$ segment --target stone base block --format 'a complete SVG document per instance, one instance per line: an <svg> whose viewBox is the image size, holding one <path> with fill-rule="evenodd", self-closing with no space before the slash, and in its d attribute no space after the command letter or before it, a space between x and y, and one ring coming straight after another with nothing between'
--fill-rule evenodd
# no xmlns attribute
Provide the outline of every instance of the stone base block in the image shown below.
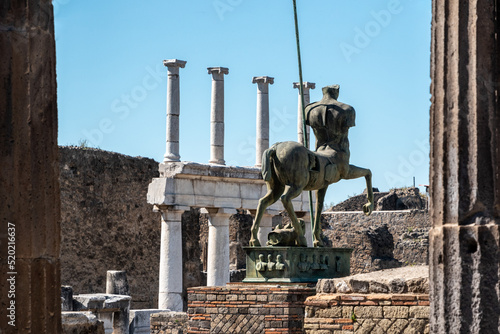
<svg viewBox="0 0 500 334"><path fill-rule="evenodd" d="M350 257L353 249L348 248L322 248L300 247L244 247L247 254L246 273L245 283L276 282L290 283L301 282L308 282L315 283L319 279L349 276L350 272Z"/></svg>
<svg viewBox="0 0 500 334"><path fill-rule="evenodd" d="M96 316L91 312L62 312L62 334L73 334L77 333L82 334L105 334L104 324L102 321L98 320Z"/></svg>
<svg viewBox="0 0 500 334"><path fill-rule="evenodd" d="M129 317L129 334L149 334L151 325L150 320L151 316L155 314L165 312L169 312L169 310L153 309L140 309L138 310L130 310Z"/></svg>

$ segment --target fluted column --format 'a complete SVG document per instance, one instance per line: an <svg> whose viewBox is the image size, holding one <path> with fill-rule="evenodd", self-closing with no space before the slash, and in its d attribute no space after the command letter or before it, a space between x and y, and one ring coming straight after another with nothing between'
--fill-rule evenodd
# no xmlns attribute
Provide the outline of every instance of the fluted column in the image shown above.
<svg viewBox="0 0 500 334"><path fill-rule="evenodd" d="M44 334L61 333L60 238L60 201L57 135L58 123L57 119L56 64L54 33L54 22L52 2L48 0L17 1L13 0L3 0L0 6L0 161L0 301L0 333L31 333Z"/></svg>
<svg viewBox="0 0 500 334"><path fill-rule="evenodd" d="M299 90L298 97L298 111L297 124L298 142L304 145L303 128L303 123L302 104L302 100L300 92L300 86L299 82L293 82L293 88L297 88ZM315 89L315 83L309 82L303 82L304 98L304 104L307 106L310 102L310 89ZM309 142L308 149L310 146L310 127L306 124L306 134Z"/></svg>
<svg viewBox="0 0 500 334"><path fill-rule="evenodd" d="M266 76L252 77L252 83L257 83L257 98L256 119L257 117L256 126L256 168L261 166L263 152L269 147L269 97L268 93L269 85L274 83L274 78Z"/></svg>
<svg viewBox="0 0 500 334"><path fill-rule="evenodd" d="M186 61L174 59L164 60L163 63L168 69L167 95L166 102L166 110L167 114L166 127L166 151L163 162L180 161L179 148L179 125L180 103L179 68L185 68Z"/></svg>
<svg viewBox="0 0 500 334"><path fill-rule="evenodd" d="M212 86L211 109L211 151L209 163L223 165L225 164L224 157L224 75L229 73L228 68L222 67L207 67L208 73L212 75Z"/></svg>
<svg viewBox="0 0 500 334"><path fill-rule="evenodd" d="M499 249L500 193L500 111L498 96L499 69L498 14L494 1L470 0L434 0L433 5L431 73L432 81L431 129L430 212L433 227L430 233L431 333L500 333L500 253Z"/></svg>

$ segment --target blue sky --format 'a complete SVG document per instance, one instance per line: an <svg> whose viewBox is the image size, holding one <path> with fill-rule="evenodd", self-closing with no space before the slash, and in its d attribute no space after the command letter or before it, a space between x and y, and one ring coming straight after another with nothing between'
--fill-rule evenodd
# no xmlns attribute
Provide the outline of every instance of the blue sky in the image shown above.
<svg viewBox="0 0 500 334"><path fill-rule="evenodd" d="M180 70L181 105L180 126L180 160L208 163L210 151L210 108L211 78L206 67L221 66L229 68L229 75L225 75L225 159L227 165L252 166L255 162L256 85L252 83L252 76L271 76L276 79L269 89L271 130L270 143L296 139L297 89L292 89L292 83L298 81L298 71L294 27L292 0L248 0L136 1L54 0L56 39L60 145L77 145L84 140L91 146L128 155L148 157L161 162L165 149L165 131L166 69L162 64L162 60L175 58L187 61L186 67ZM317 0L313 1L297 0L304 80L316 83L316 89L311 91L311 102L321 99L321 87L333 84L341 85L339 100L353 106L357 112L356 127L350 129L351 163L373 170L373 185L381 190L412 185L414 175L418 184L427 184L429 164L430 44L431 2L423 0ZM326 203L339 202L365 189L364 179L341 181L329 187Z"/></svg>

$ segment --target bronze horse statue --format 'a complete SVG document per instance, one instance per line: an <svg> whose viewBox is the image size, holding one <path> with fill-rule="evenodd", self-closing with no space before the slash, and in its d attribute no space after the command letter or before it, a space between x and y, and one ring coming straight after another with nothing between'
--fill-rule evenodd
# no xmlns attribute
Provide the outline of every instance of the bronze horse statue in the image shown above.
<svg viewBox="0 0 500 334"><path fill-rule="evenodd" d="M372 175L370 170L349 164L350 153L349 149L348 132L349 128L355 126L355 111L353 107L338 101L339 85L323 87L323 98L319 101L306 106L306 124L312 126L316 139L316 152L311 151L299 143L290 141L276 143L263 153L262 164L262 175L267 187L267 194L260 199L251 231L250 246L260 246L257 234L262 216L267 208L280 198L289 216L297 235L296 245L306 247L307 243L302 226L293 209L292 200L306 190L316 190L316 210L312 230L314 248L323 246L321 238L321 213L323 209L323 202L328 186L342 179L353 179L365 176L366 181L368 202L363 206L363 210L366 215L370 215L373 210L373 191L371 181Z"/></svg>

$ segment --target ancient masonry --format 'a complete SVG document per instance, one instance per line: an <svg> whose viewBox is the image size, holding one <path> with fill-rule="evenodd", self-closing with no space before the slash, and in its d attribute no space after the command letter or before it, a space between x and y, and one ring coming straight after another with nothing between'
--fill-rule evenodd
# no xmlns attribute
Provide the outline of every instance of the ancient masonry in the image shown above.
<svg viewBox="0 0 500 334"><path fill-rule="evenodd" d="M57 136L57 118L54 25L52 3L48 0L19 1L5 0L0 6L0 75L2 82L0 93L0 257L1 264L0 285L0 332L17 333L59 333L61 328L60 274L60 205L58 175Z"/></svg>
<svg viewBox="0 0 500 334"><path fill-rule="evenodd" d="M498 85L500 81L499 44L498 36L500 32L498 3L491 1L471 1L435 0L433 4L431 74L432 80L430 186L430 217L433 226L430 235L431 325L432 333L500 333L500 143L500 106L498 96Z"/></svg>
<svg viewBox="0 0 500 334"><path fill-rule="evenodd" d="M155 210L161 213L162 220L159 291L159 307L179 311L183 310L182 250L181 215L192 207L199 208L209 217L209 231L207 269L207 286L223 286L229 282L229 217L236 213L236 209L254 211L260 198L267 192L258 168L231 167L225 166L224 155L224 76L230 71L223 67L209 67L208 72L212 77L211 135L210 148L211 152L209 164L180 162L178 147L179 134L178 119L180 114L179 91L179 67L184 67L187 62L175 59L163 61L169 69L169 77L167 93L167 144L164 162L159 165L160 177L153 179L148 191L148 203L153 204ZM258 125L257 134L257 147L264 151L269 145L269 121L268 84L273 83L273 77L254 77L253 82L258 84L257 113ZM268 209L262 223L259 238L264 245L272 224L272 216L278 214L283 209L281 203L277 203ZM306 218L308 200L306 196L302 195L294 200L293 204L299 215ZM257 154L257 165L260 165L259 154ZM307 222L309 234L310 239L310 222Z"/></svg>

